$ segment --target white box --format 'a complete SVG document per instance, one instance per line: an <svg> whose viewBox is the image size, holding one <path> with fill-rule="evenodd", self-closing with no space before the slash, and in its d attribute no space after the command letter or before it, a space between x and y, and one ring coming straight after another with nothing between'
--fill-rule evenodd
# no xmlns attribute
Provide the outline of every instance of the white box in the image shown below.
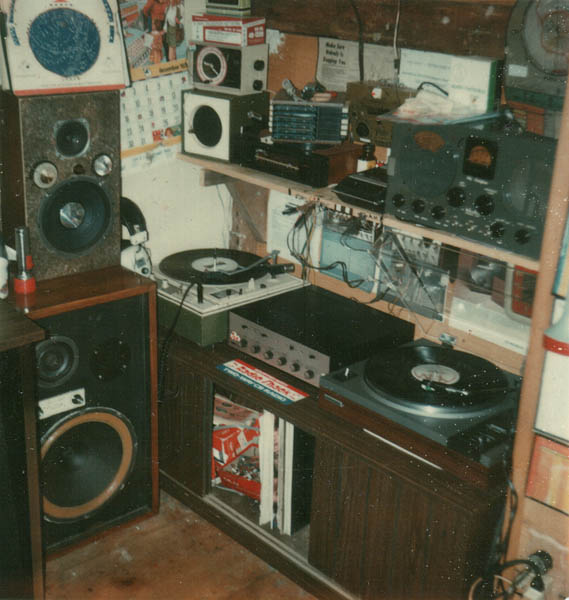
<svg viewBox="0 0 569 600"><path fill-rule="evenodd" d="M448 93L448 97L455 105L469 108L469 112L473 114L480 114L492 111L495 107L496 98L498 61L491 58L475 56L456 56L439 53L406 49L402 49L399 79L400 85L416 90L422 83L428 82L436 85Z"/></svg>
<svg viewBox="0 0 569 600"><path fill-rule="evenodd" d="M266 18L248 17L236 17L225 15L201 14L193 14L190 35L190 39L197 42L238 46L247 46L264 44L266 35Z"/></svg>

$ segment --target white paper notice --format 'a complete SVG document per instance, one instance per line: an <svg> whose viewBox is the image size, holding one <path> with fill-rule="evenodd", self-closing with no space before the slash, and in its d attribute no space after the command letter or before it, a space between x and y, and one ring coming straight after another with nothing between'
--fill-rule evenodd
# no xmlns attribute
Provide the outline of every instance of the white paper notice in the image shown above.
<svg viewBox="0 0 569 600"><path fill-rule="evenodd" d="M330 38L319 38L319 47L317 71L317 80L329 90L340 91L345 91L348 82L359 80L359 74L358 43ZM394 68L394 52L392 47L373 44L364 44L364 80L388 80L392 81L396 79L396 72Z"/></svg>

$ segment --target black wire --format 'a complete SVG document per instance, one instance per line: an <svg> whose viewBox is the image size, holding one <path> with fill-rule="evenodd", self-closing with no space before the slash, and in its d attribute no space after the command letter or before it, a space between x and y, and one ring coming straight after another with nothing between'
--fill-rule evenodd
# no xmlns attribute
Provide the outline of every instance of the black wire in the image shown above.
<svg viewBox="0 0 569 600"><path fill-rule="evenodd" d="M433 82L428 81L424 81L418 86L417 90L420 91L426 85L432 86L433 87L440 91L440 92L446 96L448 96L448 92L438 85Z"/></svg>
<svg viewBox="0 0 569 600"><path fill-rule="evenodd" d="M191 288L193 287L194 283L191 283L186 289L180 302L174 319L163 341L160 353L158 373L158 401L162 404L164 393L164 386L166 371L166 362L168 357L171 340L181 313L182 311L184 302Z"/></svg>
<svg viewBox="0 0 569 600"><path fill-rule="evenodd" d="M363 23L358 9L355 3L355 0L350 0L351 5L353 9L358 25L358 57L359 69L360 81L364 81L364 51L363 28Z"/></svg>

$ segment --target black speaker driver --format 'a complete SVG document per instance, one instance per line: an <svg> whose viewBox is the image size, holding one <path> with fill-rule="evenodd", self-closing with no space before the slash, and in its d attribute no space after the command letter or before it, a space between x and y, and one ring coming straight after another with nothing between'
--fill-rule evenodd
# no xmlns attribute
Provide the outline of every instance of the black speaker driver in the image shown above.
<svg viewBox="0 0 569 600"><path fill-rule="evenodd" d="M417 342L412 344L401 346L391 352L378 354L367 361L364 373L365 380L381 401L402 411L433 418L455 418L490 414L499 408L500 403L507 392L511 391L511 386L503 371L485 359L447 347Z"/></svg>
<svg viewBox="0 0 569 600"><path fill-rule="evenodd" d="M89 133L88 122L83 119L75 119L62 122L56 125L55 139L56 143L56 149L64 158L77 157L85 152L89 143Z"/></svg>
<svg viewBox="0 0 569 600"><path fill-rule="evenodd" d="M212 107L205 105L201 105L195 112L193 118L193 133L201 144L208 147L213 147L217 145L221 139L223 131L223 125L217 112Z"/></svg>
<svg viewBox="0 0 569 600"><path fill-rule="evenodd" d="M132 424L126 417L114 409L102 408L92 408L72 413L55 423L41 438L41 480L43 500L44 519L54 522L71 522L88 517L105 505L123 488L134 465L137 449L137 442Z"/></svg>
<svg viewBox="0 0 569 600"><path fill-rule="evenodd" d="M94 180L84 177L78 177L65 180L53 189L42 201L39 213L39 229L47 244L57 251L65 254L80 255L89 251L104 235L109 227L111 220L111 203L108 195L102 186Z"/></svg>
<svg viewBox="0 0 569 600"><path fill-rule="evenodd" d="M59 335L54 335L40 342L35 347L37 375L38 386L42 388L50 388L61 385L73 375L77 368L79 363L79 351L76 343L70 337Z"/></svg>

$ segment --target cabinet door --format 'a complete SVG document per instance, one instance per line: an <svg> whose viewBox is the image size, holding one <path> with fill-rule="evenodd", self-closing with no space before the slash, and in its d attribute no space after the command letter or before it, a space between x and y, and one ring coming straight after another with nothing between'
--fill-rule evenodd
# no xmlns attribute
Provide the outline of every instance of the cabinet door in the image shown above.
<svg viewBox="0 0 569 600"><path fill-rule="evenodd" d="M212 398L211 383L202 376L193 372L186 361L179 359L174 349L169 355L163 393L159 406L159 447L160 469L162 476L167 476L175 482L202 496L209 491L211 444L211 427L206 427L206 423L211 423L211 402L206 402L205 398Z"/></svg>
<svg viewBox="0 0 569 600"><path fill-rule="evenodd" d="M309 559L313 565L359 597L374 600L433 600L456 600L467 597L470 584L480 572L482 559L489 546L497 516L495 508L475 506L469 508L451 504L437 497L436 490L429 494L413 484L371 465L359 457L344 450L332 443L318 440L315 459Z"/></svg>

